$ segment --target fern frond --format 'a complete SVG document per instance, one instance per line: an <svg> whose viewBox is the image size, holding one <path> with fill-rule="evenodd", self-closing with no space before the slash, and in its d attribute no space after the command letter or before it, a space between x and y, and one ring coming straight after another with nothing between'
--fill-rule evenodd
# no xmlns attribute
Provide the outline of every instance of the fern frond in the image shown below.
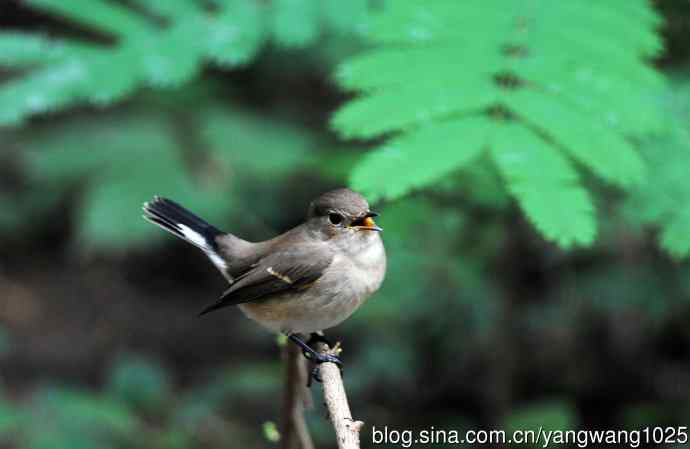
<svg viewBox="0 0 690 449"><path fill-rule="evenodd" d="M475 113L486 108L499 98L499 92L495 85L479 78L476 83L464 90L451 85L422 85L391 90L352 100L338 111L332 118L332 125L345 137L370 138L385 133L401 129L406 129L432 122L440 117ZM376 121L370 118L377 117Z"/></svg>
<svg viewBox="0 0 690 449"><path fill-rule="evenodd" d="M623 2L605 2L574 1L564 4L541 2L538 8L534 8L533 12L534 24L528 27L525 34L542 34L542 36L534 36L536 40L547 35L563 40L570 36L570 40L588 43L595 53L597 44L604 45L607 53L613 52L613 48L618 48L622 54L626 50L633 50L632 55L640 55L644 57L656 56L663 47L661 37L655 33L643 32L657 27L657 22L646 19L635 20L628 16L621 13L620 7ZM588 27L581 27L585 23ZM610 30L617 30L613 34Z"/></svg>
<svg viewBox="0 0 690 449"><path fill-rule="evenodd" d="M81 50L74 43L58 42L51 40L44 36L36 34L32 34L21 32L8 32L0 34L0 66L8 67L21 68L27 67L39 64L54 62L66 57L72 52L77 52Z"/></svg>
<svg viewBox="0 0 690 449"><path fill-rule="evenodd" d="M503 101L517 114L524 118L524 123L533 125L544 133L553 137L554 141L563 145L572 157L588 167L595 173L607 181L625 187L643 181L645 167L636 149L620 134L579 110L576 106L536 91L523 90L503 97Z"/></svg>
<svg viewBox="0 0 690 449"><path fill-rule="evenodd" d="M18 132L17 143L23 149L24 165L31 184L45 197L43 191L62 193L71 186L79 185L81 202L76 210L76 243L84 249L117 250L150 241L152 235L159 235L155 229L141 220L121 220L140 209L141 203L157 194L174 198L212 222L226 222L231 210L246 209L238 205L253 199L243 197L256 194L256 179L275 179L307 171L310 158L320 146L314 132L278 119L258 116L247 111L232 108L214 99L214 95L201 95L196 91L193 114L187 111L180 97L166 98L164 102L168 109L157 103L163 101L152 95L128 106L125 110L106 112L86 120L81 116L32 127L31 132ZM190 122L191 133L180 140L179 122L181 117ZM189 150L194 151L195 167L190 167L187 163ZM280 209L276 200L256 207ZM60 200L60 195L54 195L44 209ZM261 182L273 193L277 191L274 184ZM254 218L245 216L237 220L245 222ZM189 148L190 139L197 144ZM0 228L4 219L0 213Z"/></svg>
<svg viewBox="0 0 690 449"><path fill-rule="evenodd" d="M673 217L668 220L663 227L660 237L660 244L662 248L674 257L679 258L686 257L690 252L690 238L688 234L690 230L690 211L686 208L681 210Z"/></svg>
<svg viewBox="0 0 690 449"><path fill-rule="evenodd" d="M288 48L302 48L314 43L319 36L321 31L319 26L320 4L311 0L273 0L271 3L271 18L272 24L271 28L273 37L275 41Z"/></svg>
<svg viewBox="0 0 690 449"><path fill-rule="evenodd" d="M124 37L149 31L151 24L127 8L114 2L102 0L93 0L86 2L79 0L27 0L28 4L55 15L61 16L69 20L89 27L97 31L103 31L117 36Z"/></svg>
<svg viewBox="0 0 690 449"><path fill-rule="evenodd" d="M149 53L140 60L142 74L149 85L156 87L172 87L181 85L191 80L200 70L204 55L204 40L190 39L190 36L199 35L204 37L204 28L205 22L202 17L191 17L160 32L159 39L153 39L145 50Z"/></svg>
<svg viewBox="0 0 690 449"><path fill-rule="evenodd" d="M666 107L668 126L666 132L650 136L642 141L641 148L649 171L648 182L635 187L623 206L624 216L636 225L652 225L659 229L658 241L661 247L675 258L684 258L690 255L690 182L688 182L688 167L690 167L690 130L687 125L690 121L690 82L674 82L673 87L663 98Z"/></svg>
<svg viewBox="0 0 690 449"><path fill-rule="evenodd" d="M199 2L195 0L169 0L161 1L139 0L129 0L129 2L146 11L160 17L169 19L172 18L178 18L184 15L198 13Z"/></svg>
<svg viewBox="0 0 690 449"><path fill-rule="evenodd" d="M349 29L352 34L361 33L356 27L367 20L361 10L357 17L339 22L324 15L320 0L279 0L268 6L259 0L212 0L213 8L206 2L191 0L179 0L148 2L141 0L122 2L102 0L29 0L29 5L60 18L113 38L113 43L109 45L46 38L26 33L0 32L0 64L10 69L28 69L0 86L0 125L17 125L30 115L64 109L75 104L86 102L101 106L120 100L142 86L161 88L177 87L193 79L209 61L229 69L252 62L272 35L279 46L295 48L313 44L333 26L340 32Z"/></svg>
<svg viewBox="0 0 690 449"><path fill-rule="evenodd" d="M369 29L369 23L371 15L369 0L351 0L344 2L337 0L321 0L321 5L323 18L325 25L336 33L347 35L353 34L361 36L366 34Z"/></svg>
<svg viewBox="0 0 690 449"><path fill-rule="evenodd" d="M353 57L341 64L336 73L337 80L341 86L349 90L369 92L414 86L425 84L436 85L441 81L448 84L471 87L480 79L487 79L493 71L497 71L502 67L503 59L500 54L491 51L491 45L483 42L464 46L460 48L453 46L446 46L399 48L383 48L369 51ZM482 58L484 65L478 70L468 70L466 59ZM434 68L437 72L433 80L427 80L430 66Z"/></svg>
<svg viewBox="0 0 690 449"><path fill-rule="evenodd" d="M523 126L515 124L505 124L496 128L491 138L490 153L511 194L515 197L528 218L545 237L566 248L575 244L587 245L592 243L596 234L596 224L593 205L587 191L579 184L577 172L569 161L556 150L535 134Z"/></svg>
<svg viewBox="0 0 690 449"><path fill-rule="evenodd" d="M220 7L220 12L216 17L209 20L208 27L208 36L205 53L216 63L225 67L234 67L249 63L257 54L263 45L267 37L265 19L258 3L253 1L235 0L225 0Z"/></svg>
<svg viewBox="0 0 690 449"><path fill-rule="evenodd" d="M463 127L462 122L477 121L476 114L483 114L482 132L491 150L492 160L502 174L509 191L542 234L563 246L591 243L597 231L592 203L569 159L577 161L604 181L625 189L644 181L645 164L628 136L663 128L663 117L656 105L655 96L666 87L665 80L647 61L662 50L661 38L656 31L661 19L645 0L598 2L594 0L573 0L566 4L544 0L521 2L506 0L467 1L433 0L422 2L411 0L395 2L374 18L369 35L376 47L343 63L337 73L337 81L346 89L360 93L333 116L332 125L343 137L371 138L392 134L391 140L362 160L351 181L355 187L366 186L374 196L392 198L430 185L465 162L460 152L455 160L446 134L433 132L444 127ZM390 145L424 131L426 149L402 153L394 168L387 171L386 184L365 180L365 175L382 171ZM443 170L429 171L418 177L416 171L432 147L440 147L447 162ZM525 161L515 166L506 158L512 141L521 146L512 150ZM457 135L457 148L463 148L464 136Z"/></svg>
<svg viewBox="0 0 690 449"><path fill-rule="evenodd" d="M213 158L222 162L223 166L231 167L235 173L252 173L255 179L271 179L292 173L299 167L306 166L315 147L313 136L302 129L274 120L259 117L240 110L216 107L209 109L203 113L200 120L202 124L200 131L202 140Z"/></svg>
<svg viewBox="0 0 690 449"><path fill-rule="evenodd" d="M431 124L389 141L384 148L368 154L360 164L353 170L350 182L356 189L366 193L372 201L381 198L395 198L408 191L426 185L456 169L472 162L481 152L486 144L487 134L491 126L490 120L483 116L473 116L464 120L435 124ZM399 179L399 173L406 173L405 179Z"/></svg>

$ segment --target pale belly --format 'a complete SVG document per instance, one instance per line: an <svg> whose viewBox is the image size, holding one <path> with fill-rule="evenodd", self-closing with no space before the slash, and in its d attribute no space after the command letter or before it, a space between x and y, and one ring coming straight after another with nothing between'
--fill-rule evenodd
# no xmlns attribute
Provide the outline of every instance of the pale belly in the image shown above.
<svg viewBox="0 0 690 449"><path fill-rule="evenodd" d="M242 304L238 306L246 316L272 331L286 334L297 333L308 333L315 332L336 326L346 319L367 299L365 298L340 297L334 294L329 298L306 295L292 296L278 296L271 299Z"/></svg>
<svg viewBox="0 0 690 449"><path fill-rule="evenodd" d="M284 333L309 333L323 330L336 326L349 317L379 288L384 278L386 266L384 247L380 242L367 249L368 254L363 254L364 264L359 260L337 255L324 276L302 292L294 292L239 305L239 307L246 316L272 331Z"/></svg>

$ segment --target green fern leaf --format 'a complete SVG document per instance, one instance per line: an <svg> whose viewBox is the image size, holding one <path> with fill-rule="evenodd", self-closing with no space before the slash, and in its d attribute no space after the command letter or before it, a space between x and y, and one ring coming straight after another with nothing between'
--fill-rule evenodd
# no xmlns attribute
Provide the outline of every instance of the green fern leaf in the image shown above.
<svg viewBox="0 0 690 449"><path fill-rule="evenodd" d="M577 172L569 161L542 139L526 128L515 124L506 124L497 128L491 139L491 155L500 173L506 181L508 189L517 200L526 215L535 226L547 239L556 241L559 245L566 248L576 244L587 245L592 243L596 234L596 225L593 205L586 190L579 185Z"/></svg>
<svg viewBox="0 0 690 449"><path fill-rule="evenodd" d="M352 172L350 183L353 187L365 193L372 201L381 198L395 198L410 190L424 186L456 169L473 161L481 152L486 142L487 132L491 125L490 120L482 116L475 116L462 120L430 125L391 140L380 150L368 154L364 159ZM418 154L423 154L422 158L414 158Z"/></svg>
<svg viewBox="0 0 690 449"><path fill-rule="evenodd" d="M214 18L209 20L208 27L208 39L206 47L206 52L212 60L222 66L233 67L248 63L253 59L265 42L266 34L264 20L261 9L256 2L240 0L225 0L221 6L220 13Z"/></svg>
<svg viewBox="0 0 690 449"><path fill-rule="evenodd" d="M686 207L682 210L679 210L675 216L665 223L661 232L660 239L660 243L661 247L674 257L679 258L686 257L690 252L690 212Z"/></svg>
<svg viewBox="0 0 690 449"><path fill-rule="evenodd" d="M82 115L32 126L30 132L16 131L16 145L21 148L28 179L43 203L26 207L25 216L54 206L71 189L78 186L80 203L76 211L76 242L81 249L115 251L152 241L152 236L164 237L153 227L140 219L123 220L139 210L142 203L156 194L174 198L211 222L227 222L228 218L237 217L238 225L259 219L252 213L268 215L280 208L279 198L249 207L243 204L253 201L258 188L266 188L274 197L278 183L255 183L256 179L279 179L313 171L310 164L322 142L311 131L284 121L229 107L216 99L216 91L204 83L191 92L167 94L164 99L157 95L148 95L120 110L103 113L86 121ZM17 224L0 214L0 227ZM241 215L231 214L231 210L251 210ZM189 127L180 131L180 122ZM193 113L188 106L193 101Z"/></svg>
<svg viewBox="0 0 690 449"><path fill-rule="evenodd" d="M663 117L656 106L655 96L666 87L664 78L645 61L662 51L661 37L655 32L661 20L645 0L607 2L576 0L564 4L538 0L527 4L508 0L469 1L435 0L420 2L410 0L391 3L373 21L368 35L376 47L343 63L336 73L340 86L360 94L334 114L331 125L346 138L374 138L389 134L391 140L360 162L350 181L354 187L367 187L374 196L393 198L415 189L433 185L439 178L469 162L448 148L464 148L465 136L456 136L457 142L448 143L446 133L433 131L477 121L477 113L484 117L480 132L491 149L493 162L526 215L545 237L565 247L592 242L597 230L592 203L569 157L605 181L628 190L645 179L645 163L627 137L663 128ZM400 152L393 168L383 169L391 147L419 133L425 135L424 148L415 144L416 151ZM436 148L440 148L434 167L444 166L443 170L416 171ZM375 173L390 172L385 183L370 179ZM507 154L520 155L525 163L514 166ZM519 143L520 147L511 149L510 142ZM557 168L552 176L543 174ZM626 31L612 34L611 29Z"/></svg>
<svg viewBox="0 0 690 449"><path fill-rule="evenodd" d="M140 57L142 74L150 85L160 87L178 86L191 80L200 71L204 51L203 42L196 39L190 39L190 36L199 35L204 28L205 22L199 15L180 22L160 33L160 38L152 40L148 45L143 46L144 54Z"/></svg>
<svg viewBox="0 0 690 449"><path fill-rule="evenodd" d="M0 35L0 66L22 68L44 63L58 61L67 56L72 52L80 50L61 42L55 42L41 35L18 32L7 32Z"/></svg>
<svg viewBox="0 0 690 449"><path fill-rule="evenodd" d="M432 122L440 116L473 114L487 107L498 98L499 90L492 84L479 79L474 86L466 91L459 90L447 85L422 85L385 91L353 100L340 109L333 117L332 124L344 137L369 138L400 129L406 129ZM377 117L376 121L370 118Z"/></svg>
<svg viewBox="0 0 690 449"><path fill-rule="evenodd" d="M312 44L316 41L319 36L321 31L319 22L320 12L319 3L311 0L275 0L271 2L272 34L277 43L289 48L302 48Z"/></svg>
<svg viewBox="0 0 690 449"><path fill-rule="evenodd" d="M133 114L127 117L118 116L91 121L73 120L62 126L49 128L26 137L27 167L34 184L54 188L50 186L70 185L90 178L83 190L82 204L79 210L77 234L80 247L117 250L128 244L145 242L154 232L143 220L121 220L120 217L129 216L155 194L166 195L191 205L210 219L219 219L232 203L227 197L221 206L211 199L228 186L220 179L200 185L185 167L182 150L176 140L171 125L157 116ZM150 181L155 173L155 182Z"/></svg>
<svg viewBox="0 0 690 449"><path fill-rule="evenodd" d="M337 71L336 76L341 86L350 90L371 92L423 85L437 85L439 81L456 86L472 86L480 79L487 79L493 71L501 69L503 60L500 54L490 54L491 45L483 42L463 47L462 54L456 46L435 46L432 51L426 47L397 48L397 47L372 50L353 57L341 64ZM471 59L483 57L484 65L480 70L467 70L466 62L459 58L461 54ZM430 67L438 69L433 78L428 77Z"/></svg>
<svg viewBox="0 0 690 449"><path fill-rule="evenodd" d="M343 12L352 12L352 17L336 17L336 4L322 4L320 0L278 0L266 6L261 0L212 0L205 2L194 0L178 0L149 2L142 0L122 2L103 0L28 0L28 5L63 20L86 27L98 34L113 38L113 43L109 45L63 39L48 39L39 35L13 32L0 32L0 66L22 71L0 86L0 125L18 125L31 115L61 110L76 104L88 102L98 106L106 106L129 95L142 86L161 88L177 87L195 78L208 61L229 69L252 62L272 35L279 47L301 48L315 43L319 37L331 31L360 36L368 29L369 5L365 0L357 0L343 8Z"/></svg>
<svg viewBox="0 0 690 449"><path fill-rule="evenodd" d="M168 19L179 17L188 14L195 14L198 10L198 2L195 0L169 0L161 1L139 0L129 0L129 2L146 11L160 17Z"/></svg>
<svg viewBox="0 0 690 449"><path fill-rule="evenodd" d="M214 159L220 161L222 166L231 167L234 173L251 173L257 178L274 178L293 173L297 167L304 166L309 162L310 154L314 149L313 137L305 131L274 120L260 118L242 111L225 108L211 108L202 115L202 127L200 131L204 142Z"/></svg>
<svg viewBox="0 0 690 449"><path fill-rule="evenodd" d="M69 60L47 69L37 69L25 77L12 80L4 84L0 90L0 124L11 125L19 124L27 116L32 114L43 113L72 105L81 99L83 95L80 83L88 77L87 68L78 60ZM95 79L91 84L96 84Z"/></svg>
<svg viewBox="0 0 690 449"><path fill-rule="evenodd" d="M150 24L145 20L125 7L114 2L99 0L84 1L80 0L28 0L27 4L53 14L64 17L71 21L85 25L97 31L104 31L111 34L124 37L143 32L147 32Z"/></svg>
<svg viewBox="0 0 690 449"><path fill-rule="evenodd" d="M625 217L634 224L653 225L660 229L658 239L661 247L675 258L687 257L690 253L690 184L688 180L688 167L690 167L690 132L686 129L688 120L687 106L684 106L685 112L681 114L677 112L670 114L671 120L675 126L674 130L665 135L656 135L646 140L642 148L650 172L649 181L633 189L623 209ZM685 99L690 98L686 93Z"/></svg>
<svg viewBox="0 0 690 449"><path fill-rule="evenodd" d="M86 43L67 41L51 41L51 46L62 50L54 57L40 61L35 69L22 77L18 77L0 86L0 124L18 124L29 115L62 109L76 103L87 101L97 105L105 105L118 100L131 93L142 84L160 87L176 86L189 80L199 71L203 56L205 39L189 39L191 35L206 37L206 13L197 6L196 13L184 16L184 20L173 21L166 27L158 26L123 5L101 1L85 2L78 0L57 1L53 0L34 0L31 4L53 14L61 15L70 20L119 36L118 44L113 46L90 45ZM26 35L21 41L33 42L35 38ZM9 64L16 67L21 64Z"/></svg>
<svg viewBox="0 0 690 449"><path fill-rule="evenodd" d="M641 182L644 176L644 164L637 151L621 134L595 120L573 105L557 98L552 98L539 92L523 90L511 95L506 95L503 100L515 114L521 115L528 124L553 137L554 141L564 146L571 156L588 167L602 178L624 187Z"/></svg>
<svg viewBox="0 0 690 449"><path fill-rule="evenodd" d="M337 0L320 0L325 25L336 33L348 35L364 35L368 32L371 13L368 0L351 0L344 2Z"/></svg>

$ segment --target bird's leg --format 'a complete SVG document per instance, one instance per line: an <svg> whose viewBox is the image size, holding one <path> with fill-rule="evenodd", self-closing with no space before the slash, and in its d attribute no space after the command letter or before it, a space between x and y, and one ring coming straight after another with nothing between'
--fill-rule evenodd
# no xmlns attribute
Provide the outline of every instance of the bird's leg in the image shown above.
<svg viewBox="0 0 690 449"><path fill-rule="evenodd" d="M331 362L337 365L342 371L342 362L339 357L331 354L323 354L316 351L307 343L306 343L296 334L288 334L288 339L299 346L302 350L304 357L311 361L317 365L326 362ZM313 368L308 385L309 387L312 379L321 382L321 379L318 375L317 367ZM325 339L326 338L313 332L309 341L311 343L315 334L319 340L327 344L327 342L320 339L320 338Z"/></svg>
<svg viewBox="0 0 690 449"><path fill-rule="evenodd" d="M334 346L332 342L321 332L312 332L309 339L306 344L313 348L315 344L319 343L323 343L329 347L330 349L334 349L338 344ZM318 365L317 363L312 369L311 376L308 381L308 387L311 387L312 380L319 382L323 382L319 374ZM342 375L342 365L337 365L340 369Z"/></svg>
<svg viewBox="0 0 690 449"><path fill-rule="evenodd" d="M302 350L305 358L318 364L328 362L334 363L340 367L342 367L342 362L337 356L330 354L322 354L314 350L309 344L304 342L297 334L289 334L288 339L299 346Z"/></svg>

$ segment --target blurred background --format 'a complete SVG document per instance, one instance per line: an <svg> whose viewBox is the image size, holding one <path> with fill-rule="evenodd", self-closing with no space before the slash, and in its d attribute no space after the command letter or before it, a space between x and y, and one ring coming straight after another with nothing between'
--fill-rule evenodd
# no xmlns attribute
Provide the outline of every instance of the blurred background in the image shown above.
<svg viewBox="0 0 690 449"><path fill-rule="evenodd" d="M0 6L0 447L29 449L276 447L282 376L278 340L231 308L197 319L196 312L220 296L225 282L201 253L141 220L140 204L157 194L173 198L221 228L250 240L263 240L302 222L309 200L328 189L349 185L367 194L379 212L390 264L384 287L358 313L327 334L344 343L345 379L354 416L367 422L362 445L369 447L371 425L380 428L622 429L690 423L690 196L690 4L685 0L600 2L492 1L177 0L165 2L86 0L3 0ZM336 447L319 399L306 418L318 447ZM499 152L514 144L525 153Z"/></svg>

